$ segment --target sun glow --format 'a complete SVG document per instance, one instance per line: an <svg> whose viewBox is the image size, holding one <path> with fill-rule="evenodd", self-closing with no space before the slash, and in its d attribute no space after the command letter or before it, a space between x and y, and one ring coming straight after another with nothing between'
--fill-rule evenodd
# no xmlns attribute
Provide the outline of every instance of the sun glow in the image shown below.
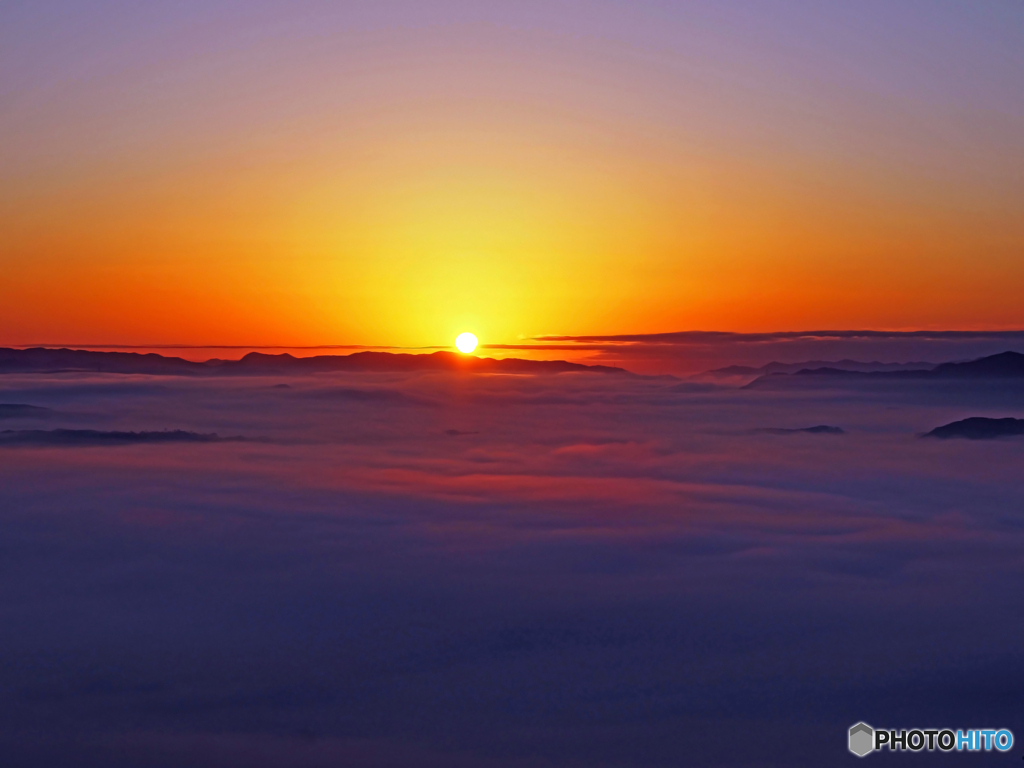
<svg viewBox="0 0 1024 768"><path fill-rule="evenodd" d="M478 344L478 339L474 334L466 332L458 335L455 342L457 349L464 354L468 354L474 351Z"/></svg>

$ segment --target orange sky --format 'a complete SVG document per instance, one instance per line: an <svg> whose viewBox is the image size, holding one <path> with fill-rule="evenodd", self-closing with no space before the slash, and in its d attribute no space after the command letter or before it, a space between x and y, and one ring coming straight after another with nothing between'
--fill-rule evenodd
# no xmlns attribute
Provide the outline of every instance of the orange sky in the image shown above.
<svg viewBox="0 0 1024 768"><path fill-rule="evenodd" d="M828 42L794 63L772 49L748 61L739 46L703 49L667 41L646 43L635 35L577 35L553 22L547 27L451 20L447 23L354 30L339 24L322 35L264 22L260 34L208 41L170 34L151 55L139 44L83 50L47 80L7 83L0 107L0 231L0 343L251 344L448 344L460 330L473 330L484 342L505 343L542 334L641 333L695 328L752 331L810 328L992 328L1024 326L1024 116L1017 103L998 109L922 89L884 87L810 66Z"/></svg>

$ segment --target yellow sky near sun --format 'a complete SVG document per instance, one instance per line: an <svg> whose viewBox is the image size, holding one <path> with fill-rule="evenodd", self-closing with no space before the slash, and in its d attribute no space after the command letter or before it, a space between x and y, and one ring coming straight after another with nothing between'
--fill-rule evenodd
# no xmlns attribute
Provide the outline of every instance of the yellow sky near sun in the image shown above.
<svg viewBox="0 0 1024 768"><path fill-rule="evenodd" d="M801 105L622 50L485 29L468 46L385 35L372 50L331 48L261 73L220 59L206 80L186 70L154 90L116 79L96 85L92 100L44 104L15 123L3 159L8 172L0 187L1 341L284 344L353 343L420 345L447 343L461 330L473 330L486 344L546 333L652 332L693 328L751 330L821 327L1001 327L1021 325L1022 192L1005 160L1006 136L969 162L955 163L918 126L935 115L927 110L900 123L864 94L836 104L826 120L801 112Z"/></svg>

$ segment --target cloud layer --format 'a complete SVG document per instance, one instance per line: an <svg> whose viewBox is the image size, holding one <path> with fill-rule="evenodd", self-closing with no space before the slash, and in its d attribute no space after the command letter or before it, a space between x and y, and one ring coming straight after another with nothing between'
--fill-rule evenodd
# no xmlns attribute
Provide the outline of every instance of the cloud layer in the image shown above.
<svg viewBox="0 0 1024 768"><path fill-rule="evenodd" d="M0 379L0 400L59 410L47 427L115 433L189 433L245 436L241 442L133 442L105 447L10 447L0 463L0 516L4 529L0 616L0 745L7 765L132 766L529 766L822 765L841 760L851 722L1014 726L1024 669L1019 640L1024 624L1021 441L922 441L916 435L964 416L1024 417L1017 392L996 387L882 382L781 392L680 386L667 380L566 374L538 377L420 373L202 380L101 375L10 376ZM815 424L840 426L846 434L766 434L756 430L799 430ZM30 421L5 421L11 430L35 430Z"/></svg>

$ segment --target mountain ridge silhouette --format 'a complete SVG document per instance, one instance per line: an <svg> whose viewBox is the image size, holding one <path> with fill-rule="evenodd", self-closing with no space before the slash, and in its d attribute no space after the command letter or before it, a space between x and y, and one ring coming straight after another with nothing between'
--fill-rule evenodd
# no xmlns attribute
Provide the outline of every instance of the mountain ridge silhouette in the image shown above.
<svg viewBox="0 0 1024 768"><path fill-rule="evenodd" d="M756 388L768 385L789 383L798 380L811 380L818 378L862 380L913 380L917 381L960 380L1024 379L1024 354L1012 350L963 362L951 362L939 364L929 370L865 371L854 371L827 367L812 369L803 369L790 373L772 373L761 376L748 384L745 388Z"/></svg>
<svg viewBox="0 0 1024 768"><path fill-rule="evenodd" d="M107 373L192 376L229 375L290 375L348 371L359 372L443 371L476 373L543 374L574 372L629 374L625 369L598 365L587 365L560 360L550 361L527 360L518 358L495 359L440 351L428 354L410 354L364 351L346 355L323 355L298 358L288 353L274 354L252 352L237 360L213 359L201 362L151 353L94 351L59 348L34 347L26 349L0 348L0 373L102 372Z"/></svg>

